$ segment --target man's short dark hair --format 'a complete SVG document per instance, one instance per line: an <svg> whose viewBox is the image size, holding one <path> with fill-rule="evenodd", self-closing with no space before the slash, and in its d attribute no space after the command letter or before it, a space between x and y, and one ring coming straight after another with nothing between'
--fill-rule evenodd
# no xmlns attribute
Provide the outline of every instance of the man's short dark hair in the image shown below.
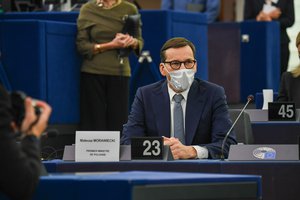
<svg viewBox="0 0 300 200"><path fill-rule="evenodd" d="M165 62L166 58L165 56L165 52L167 49L174 48L179 48L187 46L190 46L193 52L193 56L195 57L196 50L194 44L185 38L181 37L175 37L170 39L166 42L165 43L162 47L160 51L160 54L161 62Z"/></svg>

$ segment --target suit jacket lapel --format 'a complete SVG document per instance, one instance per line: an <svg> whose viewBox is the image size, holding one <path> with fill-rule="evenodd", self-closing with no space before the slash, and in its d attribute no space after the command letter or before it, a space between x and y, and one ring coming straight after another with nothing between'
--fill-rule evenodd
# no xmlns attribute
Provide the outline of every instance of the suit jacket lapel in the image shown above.
<svg viewBox="0 0 300 200"><path fill-rule="evenodd" d="M260 0L261 10L263 7L263 5L267 2L264 0Z"/></svg>
<svg viewBox="0 0 300 200"><path fill-rule="evenodd" d="M206 96L205 93L205 88L200 85L201 81L199 80L195 80L197 81L194 81L189 91L187 101L186 107L185 128L185 134L186 144L189 145L191 144L196 133L197 127L198 125L203 112L204 104Z"/></svg>
<svg viewBox="0 0 300 200"><path fill-rule="evenodd" d="M154 105L151 106L154 108L154 116L156 123L156 129L158 133L159 136L163 136L170 137L170 103L168 91L167 86L167 81L164 81L161 85L161 87L158 87L153 91L152 96L152 101L151 101Z"/></svg>

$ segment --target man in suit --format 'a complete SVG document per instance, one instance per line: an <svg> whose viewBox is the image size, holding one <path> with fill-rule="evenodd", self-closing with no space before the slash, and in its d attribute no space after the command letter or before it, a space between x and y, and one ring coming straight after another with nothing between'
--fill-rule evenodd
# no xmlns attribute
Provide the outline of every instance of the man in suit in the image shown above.
<svg viewBox="0 0 300 200"><path fill-rule="evenodd" d="M198 158L200 159L211 158L215 159L221 156L222 143L227 132L231 126L231 121L229 116L225 93L223 88L214 84L194 77L197 67L197 63L195 59L195 47L191 42L184 38L172 38L165 43L160 51L161 61L159 66L161 74L168 79L166 79L138 89L131 110L128 121L123 128L123 134L121 140L121 144L131 144L131 137L154 136L162 136L164 139L164 144L170 146L174 159L183 159ZM177 122L173 121L175 117L175 110L176 104L173 97L177 94L182 95L183 99L181 103L183 114L184 123L183 128L184 129L183 138L176 137ZM231 132L224 146L224 156L228 157L229 146L236 143L234 132Z"/></svg>
<svg viewBox="0 0 300 200"><path fill-rule="evenodd" d="M280 25L280 40L281 44L280 53L280 75L287 70L290 52L289 49L289 44L290 40L286 31L287 28L292 26L295 20L294 9L294 0L246 0L244 8L244 20L250 20L252 19L258 21L278 21Z"/></svg>
<svg viewBox="0 0 300 200"><path fill-rule="evenodd" d="M220 11L220 0L162 0L161 3L161 9L164 10L168 10L185 11L199 13L204 13L207 17L207 21L210 23L217 21Z"/></svg>

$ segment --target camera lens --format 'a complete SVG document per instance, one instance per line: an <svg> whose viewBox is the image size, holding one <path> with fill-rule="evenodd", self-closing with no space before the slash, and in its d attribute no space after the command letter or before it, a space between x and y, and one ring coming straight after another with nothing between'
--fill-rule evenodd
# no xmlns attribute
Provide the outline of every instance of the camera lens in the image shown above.
<svg viewBox="0 0 300 200"><path fill-rule="evenodd" d="M12 114L15 122L18 127L20 127L25 116L25 110L24 103L26 96L26 94L20 91L15 91L10 94L12 107Z"/></svg>
<svg viewBox="0 0 300 200"><path fill-rule="evenodd" d="M25 105L24 103L27 96L24 92L20 91L15 91L10 94L10 95L12 107L12 114L15 122L18 127L21 127L23 121L25 116ZM33 104L34 110L36 115L39 116L41 112L41 109L35 105L35 101L33 99Z"/></svg>

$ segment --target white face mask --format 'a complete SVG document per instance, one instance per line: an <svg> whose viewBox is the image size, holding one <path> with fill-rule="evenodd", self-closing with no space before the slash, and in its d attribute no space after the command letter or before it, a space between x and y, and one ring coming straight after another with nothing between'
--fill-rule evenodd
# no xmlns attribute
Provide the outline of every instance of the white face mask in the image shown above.
<svg viewBox="0 0 300 200"><path fill-rule="evenodd" d="M168 72L170 76L170 80L167 81L177 90L180 91L184 91L188 89L191 85L193 83L195 71L192 69L182 69L169 72L165 66L166 71Z"/></svg>

